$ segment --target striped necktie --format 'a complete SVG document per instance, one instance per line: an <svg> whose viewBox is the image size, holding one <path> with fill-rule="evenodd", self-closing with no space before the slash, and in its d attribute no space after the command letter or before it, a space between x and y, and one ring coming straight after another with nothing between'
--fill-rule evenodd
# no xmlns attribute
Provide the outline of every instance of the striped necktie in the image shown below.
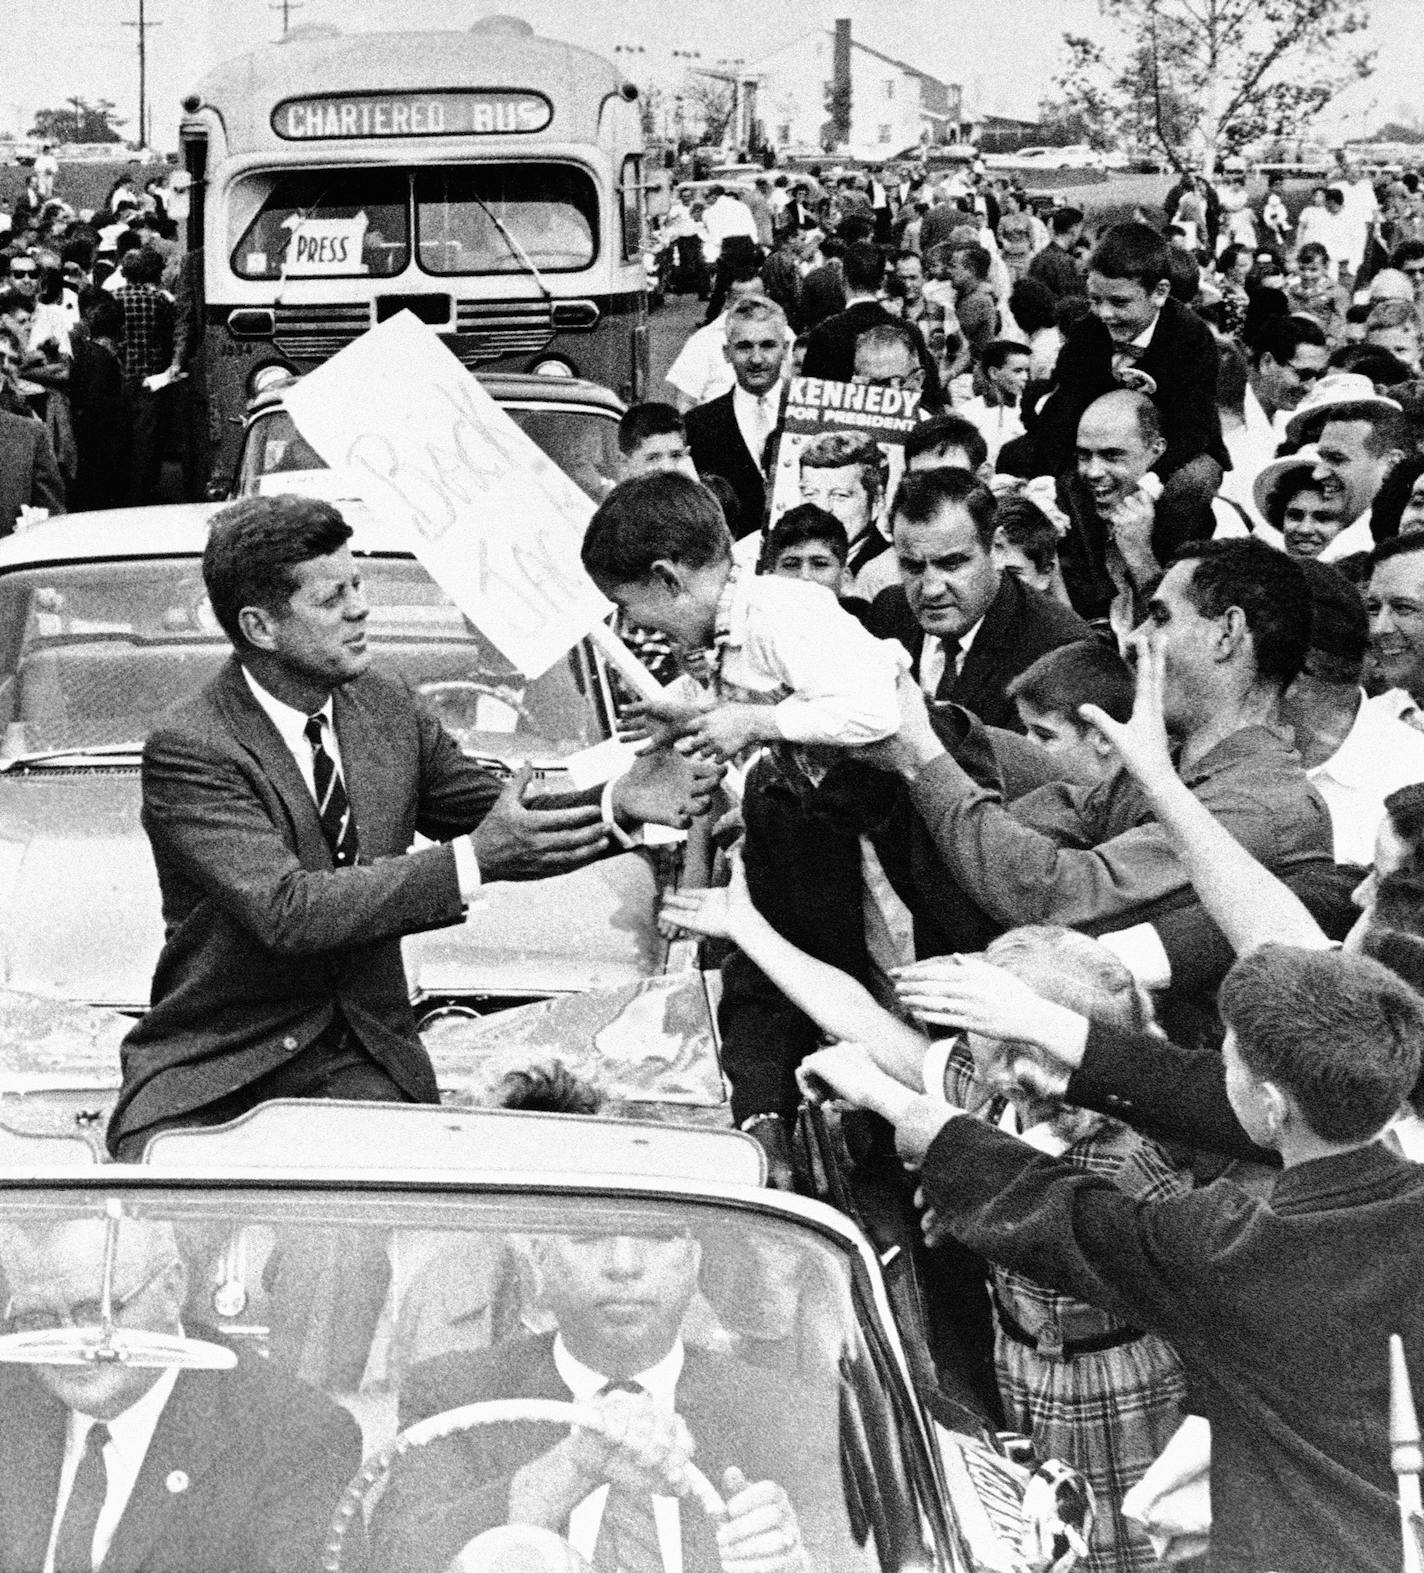
<svg viewBox="0 0 1424 1573"><path fill-rule="evenodd" d="M335 864L339 867L353 866L358 862L359 848L356 827L340 771L324 744L323 733L326 722L323 714L309 716L305 729L305 735L312 748L314 790L321 824Z"/></svg>

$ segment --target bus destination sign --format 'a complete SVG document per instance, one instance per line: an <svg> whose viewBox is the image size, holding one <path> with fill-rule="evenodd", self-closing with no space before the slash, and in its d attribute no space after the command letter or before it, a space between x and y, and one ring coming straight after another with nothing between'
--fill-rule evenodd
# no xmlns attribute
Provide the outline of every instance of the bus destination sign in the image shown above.
<svg viewBox="0 0 1424 1573"><path fill-rule="evenodd" d="M284 101L272 113L272 127L279 137L289 140L317 140L404 137L468 136L531 133L545 129L553 118L552 104L544 95L529 91L457 90L440 92L369 93L313 96Z"/></svg>

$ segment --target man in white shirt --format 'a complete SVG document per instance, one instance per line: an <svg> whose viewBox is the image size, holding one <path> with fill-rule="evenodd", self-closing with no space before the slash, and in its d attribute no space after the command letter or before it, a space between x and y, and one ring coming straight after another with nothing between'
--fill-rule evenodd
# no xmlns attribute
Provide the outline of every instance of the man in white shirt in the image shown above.
<svg viewBox="0 0 1424 1573"><path fill-rule="evenodd" d="M735 235L744 236L754 241L758 238L755 216L748 205L720 186L713 186L708 193L709 201L703 216L703 221L707 236L706 259L710 265L717 261L724 243L728 238Z"/></svg>
<svg viewBox="0 0 1424 1573"><path fill-rule="evenodd" d="M575 1400L601 1412L606 1434L580 1428L548 1447L538 1431L491 1451L468 1432L413 1451L399 1462L371 1526L370 1573L438 1573L469 1540L500 1524L530 1524L561 1534L593 1566L661 1567L663 1573L787 1573L855 1566L837 1458L833 1383L812 1388L769 1367L755 1367L683 1343L682 1322L698 1283L704 1246L665 1219L644 1233L546 1237L534 1245L542 1298L558 1327L551 1335L517 1337L489 1350L443 1355L414 1368L402 1392L401 1425L462 1404L514 1397ZM692 1497L674 1494L693 1448L698 1465L726 1496L729 1516L714 1532ZM623 1548L639 1517L650 1554L633 1561Z"/></svg>
<svg viewBox="0 0 1424 1573"><path fill-rule="evenodd" d="M361 1434L351 1417L335 1403L262 1362L240 1365L224 1344L216 1355L232 1355L230 1368L199 1370L103 1359L0 1367L0 1565L42 1573L89 1573L103 1565L168 1573L228 1567L297 1571L318 1566L332 1510L361 1459ZM149 1333L182 1340L187 1276L170 1224L124 1218L110 1226L96 1217L4 1228L0 1253L10 1298L3 1333L74 1330L75 1349L96 1339L107 1250L112 1252L112 1314L117 1336Z"/></svg>
<svg viewBox="0 0 1424 1573"><path fill-rule="evenodd" d="M1027 346L1010 340L994 340L985 346L980 358L980 369L987 393L976 395L956 406L956 412L972 422L985 437L991 463L996 463L999 452L1005 443L1025 434L1019 402L1029 377L1030 354Z"/></svg>
<svg viewBox="0 0 1424 1573"><path fill-rule="evenodd" d="M1367 703L1368 707L1377 709L1424 733L1424 636L1424 532L1413 532L1396 537L1377 546L1366 599L1369 614L1372 654L1377 670L1390 688Z"/></svg>
<svg viewBox="0 0 1424 1573"><path fill-rule="evenodd" d="M1413 448L1408 425L1400 411L1376 403L1345 404L1330 410L1318 438L1314 476L1327 503L1333 504L1346 524L1342 534L1369 547L1369 516L1377 493L1392 469Z"/></svg>
<svg viewBox="0 0 1424 1573"><path fill-rule="evenodd" d="M664 379L674 392L677 410L684 414L695 406L705 403L730 391L737 379L726 354L726 326L729 312L739 300L767 295L759 273L754 273L750 278L730 281L727 292L727 309L717 318L692 333L670 366ZM795 337L788 327L785 334L788 350Z"/></svg>

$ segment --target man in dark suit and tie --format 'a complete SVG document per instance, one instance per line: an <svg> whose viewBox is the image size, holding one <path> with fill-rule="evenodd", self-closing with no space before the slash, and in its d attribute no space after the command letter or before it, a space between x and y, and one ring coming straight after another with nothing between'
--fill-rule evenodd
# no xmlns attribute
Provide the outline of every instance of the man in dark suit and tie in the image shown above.
<svg viewBox="0 0 1424 1573"><path fill-rule="evenodd" d="M844 309L820 322L809 334L802 370L806 376L849 382L854 377L856 345L862 333L869 327L901 323L878 299L887 266L884 251L872 242L859 241L847 247L843 263L847 302ZM924 376L925 397L932 403L940 398L938 370L917 328L912 324L903 324L914 336Z"/></svg>
<svg viewBox="0 0 1424 1573"><path fill-rule="evenodd" d="M485 1351L444 1354L414 1369L401 1396L401 1426L470 1403L513 1398L573 1400L599 1411L609 1425L605 1435L579 1427L558 1441L547 1425L471 1429L409 1451L400 1459L371 1524L369 1573L440 1573L471 1539L498 1525L525 1523L565 1536L591 1565L657 1573L675 1563L689 1573L805 1573L858 1566L865 1556L852 1537L841 1481L836 1380L814 1385L683 1344L680 1325L698 1283L702 1246L686 1234L548 1236L535 1246L544 1302L557 1321L557 1333L514 1338ZM672 1494L682 1466L695 1447L696 1463L728 1500L729 1519L715 1527L692 1499Z"/></svg>
<svg viewBox="0 0 1424 1573"><path fill-rule="evenodd" d="M902 582L877 595L866 624L879 638L898 638L911 653L914 673L927 697L960 703L991 727L1022 730L1007 688L1012 679L1050 649L1092 636L1088 627L1071 609L1029 590L996 563L993 553L996 526L993 494L972 473L949 467L907 473L896 498L891 530Z"/></svg>
<svg viewBox="0 0 1424 1573"><path fill-rule="evenodd" d="M1092 312L1069 330L1055 368L1053 392L1040 407L1034 434L1034 473L1061 477L1072 467L1080 418L1093 401L1121 387L1148 394L1158 409L1165 447L1153 467L1165 485L1157 516L1168 552L1190 539L1200 520L1203 503L1215 495L1225 470L1231 467L1222 436L1215 394L1219 355L1210 330L1196 314L1170 297L1170 251L1164 239L1145 224L1114 225L1099 243L1088 264L1087 292Z"/></svg>
<svg viewBox="0 0 1424 1573"><path fill-rule="evenodd" d="M213 613L234 645L234 658L209 685L171 714L148 739L143 755L143 818L157 866L166 930L147 1013L124 1041L122 1087L107 1135L114 1156L131 1159L164 1126L219 1124L270 1098L299 1096L438 1101L433 1066L417 1035L399 946L402 935L460 922L482 879L533 878L584 864L606 850L610 819L690 821L713 777L663 749L607 788L561 798L527 798L528 767L505 784L463 756L456 742L402 686L372 672L365 631L369 609L344 520L328 503L294 497L245 498L212 519L203 573ZM412 852L416 832L437 843Z"/></svg>
<svg viewBox="0 0 1424 1573"><path fill-rule="evenodd" d="M308 1573L318 1566L332 1511L361 1459L361 1435L351 1416L329 1399L260 1362L223 1369L187 1369L99 1360L88 1364L0 1366L0 1568L6 1573L95 1573ZM10 1298L4 1333L83 1327L95 1338L107 1240L104 1220L77 1219L33 1228L7 1225L0 1248ZM201 1329L184 1329L185 1271L170 1224L124 1218L114 1238L112 1311L118 1333L212 1338Z"/></svg>
<svg viewBox="0 0 1424 1573"><path fill-rule="evenodd" d="M726 314L725 354L737 380L730 391L688 411L685 420L690 455L699 476L720 476L731 486L737 498L738 512L734 533L738 538L759 531L765 511L764 468L767 444L779 422L788 330L783 308L763 296L753 295L738 301Z"/></svg>

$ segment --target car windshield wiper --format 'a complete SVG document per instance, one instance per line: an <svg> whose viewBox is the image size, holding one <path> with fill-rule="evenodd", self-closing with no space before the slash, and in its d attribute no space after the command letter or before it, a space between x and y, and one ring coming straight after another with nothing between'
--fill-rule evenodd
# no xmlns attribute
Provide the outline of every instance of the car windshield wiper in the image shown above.
<svg viewBox="0 0 1424 1573"><path fill-rule="evenodd" d="M141 741L96 746L77 745L73 747L29 752L12 756L0 757L0 773L44 768L48 764L71 760L106 759L122 757L135 757L141 755L143 746Z"/></svg>

